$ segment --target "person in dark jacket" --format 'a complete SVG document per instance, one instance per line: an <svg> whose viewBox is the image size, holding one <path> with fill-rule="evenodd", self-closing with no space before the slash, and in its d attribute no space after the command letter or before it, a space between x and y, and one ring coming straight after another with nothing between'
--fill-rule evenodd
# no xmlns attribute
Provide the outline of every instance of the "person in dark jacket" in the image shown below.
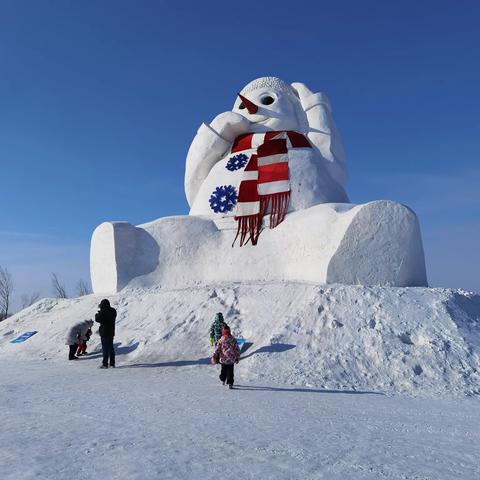
<svg viewBox="0 0 480 480"><path fill-rule="evenodd" d="M99 312L96 313L95 318L96 322L100 323L99 333L101 338L103 357L103 361L100 368L108 368L109 365L114 368L115 366L115 354L113 340L115 333L115 322L117 311L111 307L108 299L103 299L99 305Z"/></svg>
<svg viewBox="0 0 480 480"><path fill-rule="evenodd" d="M222 329L226 324L224 320L223 314L220 312L215 314L213 322L210 328L210 346L216 346L222 335Z"/></svg>

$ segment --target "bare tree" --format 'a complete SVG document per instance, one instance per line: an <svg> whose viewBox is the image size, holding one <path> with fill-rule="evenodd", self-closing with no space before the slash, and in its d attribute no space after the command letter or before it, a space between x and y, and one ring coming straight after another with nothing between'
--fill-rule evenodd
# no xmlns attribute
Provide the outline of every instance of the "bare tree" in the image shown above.
<svg viewBox="0 0 480 480"><path fill-rule="evenodd" d="M22 309L24 309L32 305L39 300L40 296L39 292L34 292L29 295L25 294L24 293L21 297L21 301Z"/></svg>
<svg viewBox="0 0 480 480"><path fill-rule="evenodd" d="M85 280L81 279L77 282L77 294L80 298L82 296L88 295L91 293L92 293L90 288L88 284Z"/></svg>
<svg viewBox="0 0 480 480"><path fill-rule="evenodd" d="M60 282L56 274L52 272L52 283L53 293L56 298L68 298L65 288Z"/></svg>
<svg viewBox="0 0 480 480"><path fill-rule="evenodd" d="M8 315L10 304L10 299L12 294L13 288L13 280L9 270L0 266L0 321L8 317Z"/></svg>

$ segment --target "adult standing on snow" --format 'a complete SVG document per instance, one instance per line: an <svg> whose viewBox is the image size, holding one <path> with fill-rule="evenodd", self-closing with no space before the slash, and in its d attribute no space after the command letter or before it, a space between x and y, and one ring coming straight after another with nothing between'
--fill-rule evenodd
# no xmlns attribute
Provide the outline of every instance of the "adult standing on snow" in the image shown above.
<svg viewBox="0 0 480 480"><path fill-rule="evenodd" d="M113 342L115 331L115 322L117 311L111 307L108 299L103 299L99 305L99 312L96 313L95 318L96 322L100 323L99 333L101 338L103 361L101 367L105 369L109 366L115 368L115 354Z"/></svg>
<svg viewBox="0 0 480 480"><path fill-rule="evenodd" d="M222 329L226 324L222 313L220 312L215 314L213 322L210 328L210 346L216 346L221 337L222 333Z"/></svg>
<svg viewBox="0 0 480 480"><path fill-rule="evenodd" d="M79 358L75 354L80 343L86 340L87 331L93 326L94 321L90 319L88 320L84 320L75 324L69 329L65 343L69 346L69 360L76 360Z"/></svg>
<svg viewBox="0 0 480 480"><path fill-rule="evenodd" d="M222 335L219 341L213 357L214 359L219 361L221 365L221 372L219 377L224 386L226 383L231 390L233 388L234 380L234 364L239 362L240 356L240 350L235 338L231 334L230 328L226 324L222 329Z"/></svg>

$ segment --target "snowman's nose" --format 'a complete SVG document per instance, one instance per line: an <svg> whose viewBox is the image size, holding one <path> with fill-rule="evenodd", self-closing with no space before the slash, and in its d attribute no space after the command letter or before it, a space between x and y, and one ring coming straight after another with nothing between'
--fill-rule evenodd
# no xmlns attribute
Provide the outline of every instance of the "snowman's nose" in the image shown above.
<svg viewBox="0 0 480 480"><path fill-rule="evenodd" d="M244 96L242 96L239 92L238 95L240 99L241 99L247 109L250 114L254 114L257 113L258 109L258 106L256 105Z"/></svg>

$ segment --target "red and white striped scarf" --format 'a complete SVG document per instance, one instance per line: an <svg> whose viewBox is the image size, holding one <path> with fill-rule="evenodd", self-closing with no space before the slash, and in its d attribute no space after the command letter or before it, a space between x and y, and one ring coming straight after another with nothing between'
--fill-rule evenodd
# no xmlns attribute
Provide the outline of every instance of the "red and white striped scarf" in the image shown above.
<svg viewBox="0 0 480 480"><path fill-rule="evenodd" d="M290 197L290 190L288 156L288 148L312 148L306 136L293 131L273 131L262 134L249 134L238 137L234 142L231 153L235 153L256 148L256 153L252 154L244 170L243 176L240 184L235 219L237 223L237 234L234 241L240 236L240 247L250 240L256 246L261 230L263 217L270 206L270 228L274 228L283 221L287 213Z"/></svg>

